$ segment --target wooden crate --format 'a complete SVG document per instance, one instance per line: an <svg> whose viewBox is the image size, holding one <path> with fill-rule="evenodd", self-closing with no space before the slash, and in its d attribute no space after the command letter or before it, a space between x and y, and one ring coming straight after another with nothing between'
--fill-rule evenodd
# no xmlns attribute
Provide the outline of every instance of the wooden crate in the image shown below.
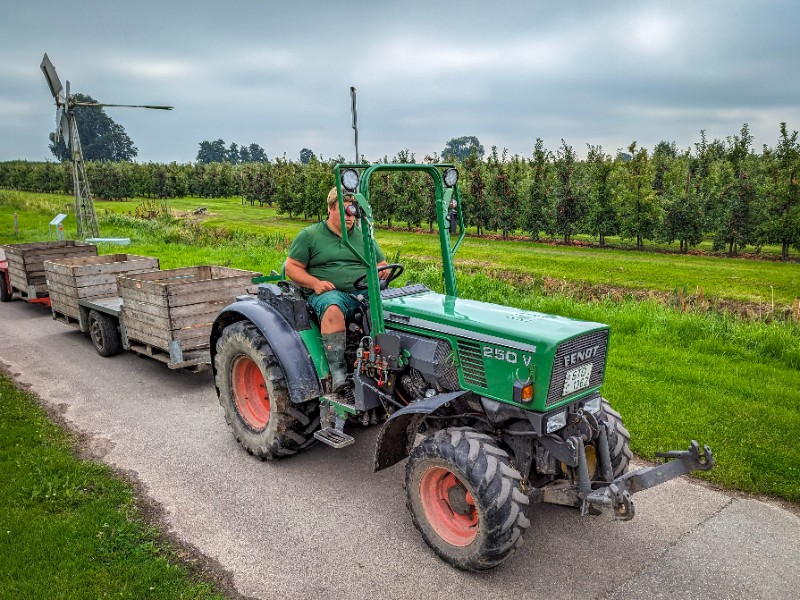
<svg viewBox="0 0 800 600"><path fill-rule="evenodd" d="M176 347L179 352L208 348L211 327L215 318L223 308L234 301L237 296L244 294L256 287L251 281L253 277L259 277L260 273L218 266L199 266L117 277L118 292L123 301L121 316L128 340L155 347L169 352L175 361Z"/></svg>
<svg viewBox="0 0 800 600"><path fill-rule="evenodd" d="M96 245L71 240L4 245L3 247L8 265L9 280L12 287L29 295L45 294L48 290L43 262L77 256L97 256L97 249Z"/></svg>
<svg viewBox="0 0 800 600"><path fill-rule="evenodd" d="M157 258L123 254L111 254L99 256L81 256L50 261L45 261L44 265L53 313L59 313L78 319L79 315L78 299L106 296L118 296L117 281L118 276L159 270L159 262Z"/></svg>

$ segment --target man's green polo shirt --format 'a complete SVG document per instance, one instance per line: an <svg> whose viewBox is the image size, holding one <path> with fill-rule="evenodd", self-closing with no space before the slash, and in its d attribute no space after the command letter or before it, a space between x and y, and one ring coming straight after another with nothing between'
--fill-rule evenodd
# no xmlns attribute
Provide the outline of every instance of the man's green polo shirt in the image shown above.
<svg viewBox="0 0 800 600"><path fill-rule="evenodd" d="M332 282L338 291L353 292L353 282L364 274L366 270L362 263L344 244L341 238L328 227L324 221L305 228L295 237L287 256L304 265L308 273L319 279ZM363 254L364 240L360 227L355 226L347 232L349 241L359 252ZM375 248L378 263L384 261L385 257L376 243Z"/></svg>

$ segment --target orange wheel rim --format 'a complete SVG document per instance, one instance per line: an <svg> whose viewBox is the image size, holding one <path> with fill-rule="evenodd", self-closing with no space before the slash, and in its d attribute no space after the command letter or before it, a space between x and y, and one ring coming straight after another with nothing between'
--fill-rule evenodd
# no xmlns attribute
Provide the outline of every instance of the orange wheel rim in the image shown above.
<svg viewBox="0 0 800 600"><path fill-rule="evenodd" d="M425 472L420 481L420 497L423 510L426 518L436 533L448 544L459 547L465 547L472 543L477 536L479 521L479 515L472 495L454 473L442 467L432 467Z"/></svg>
<svg viewBox="0 0 800 600"><path fill-rule="evenodd" d="M247 426L254 431L262 431L266 426L270 417L270 400L264 377L258 364L247 356L240 355L234 361L231 368L231 375L234 401L238 412Z"/></svg>

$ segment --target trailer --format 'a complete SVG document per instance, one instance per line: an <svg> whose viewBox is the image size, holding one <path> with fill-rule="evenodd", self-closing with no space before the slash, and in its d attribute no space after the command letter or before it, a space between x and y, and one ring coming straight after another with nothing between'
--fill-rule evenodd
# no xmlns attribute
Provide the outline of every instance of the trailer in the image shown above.
<svg viewBox="0 0 800 600"><path fill-rule="evenodd" d="M12 300L15 294L25 301L50 306L51 302L44 269L44 262L78 256L97 256L97 249L95 245L73 240L55 241L3 245L4 260L0 261L0 301L6 302Z"/></svg>
<svg viewBox="0 0 800 600"><path fill-rule="evenodd" d="M110 357L127 349L163 362L171 369L191 368L199 371L210 365L209 337L213 322L219 312L238 297L256 290L251 280L262 273L217 266L199 266L176 269L135 273L117 277L118 296L78 298L78 328L89 334L96 349L101 356Z"/></svg>
<svg viewBox="0 0 800 600"><path fill-rule="evenodd" d="M158 271L160 267L159 258L118 253L98 256L79 256L44 262L44 267L53 317L68 324L79 322L80 314L79 300L84 299L118 296L117 277L123 275L133 275L146 272Z"/></svg>

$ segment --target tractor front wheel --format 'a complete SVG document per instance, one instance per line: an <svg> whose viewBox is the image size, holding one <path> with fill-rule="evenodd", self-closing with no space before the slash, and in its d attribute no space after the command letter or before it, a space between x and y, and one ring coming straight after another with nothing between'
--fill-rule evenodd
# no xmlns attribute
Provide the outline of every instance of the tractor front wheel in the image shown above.
<svg viewBox="0 0 800 600"><path fill-rule="evenodd" d="M612 466L613 477L616 478L626 473L628 469L632 455L630 448L630 434L624 426L620 413L613 409L607 400L603 399L599 418L605 422L609 445L610 454Z"/></svg>
<svg viewBox="0 0 800 600"><path fill-rule="evenodd" d="M315 401L298 404L291 403L283 370L269 343L255 325L247 321L240 321L225 328L217 343L215 360L216 380L220 403L224 410L226 419L239 443L250 453L260 458L269 460L294 454L315 442L314 431L319 428L319 404Z"/></svg>
<svg viewBox="0 0 800 600"><path fill-rule="evenodd" d="M523 532L530 524L523 511L529 500L519 488L521 474L511 466L507 452L498 447L494 438L467 427L443 429L420 443L411 453L406 469L407 504L414 524L427 544L443 559L454 566L468 571L483 571L494 567L506 560L521 543Z"/></svg>

